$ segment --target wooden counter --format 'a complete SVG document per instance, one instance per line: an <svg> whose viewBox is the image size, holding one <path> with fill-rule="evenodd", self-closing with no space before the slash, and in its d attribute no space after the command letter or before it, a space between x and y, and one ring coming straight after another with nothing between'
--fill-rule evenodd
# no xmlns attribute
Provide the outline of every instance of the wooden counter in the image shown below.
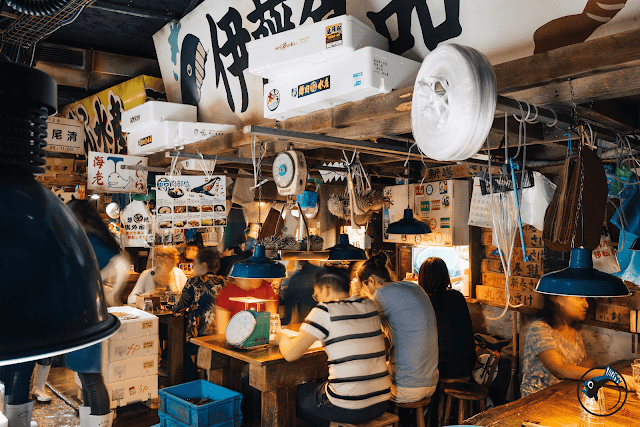
<svg viewBox="0 0 640 427"><path fill-rule="evenodd" d="M581 408L577 395L578 381L572 380L564 380L557 384L518 400L486 411L468 419L462 424L469 425L500 427L519 427L526 421L537 423L541 426L554 427L577 427ZM604 417L606 427L626 427L640 425L640 399L635 392L629 392L626 402L618 412L612 415ZM605 404L607 408L613 407L618 398L618 390L612 387L605 387ZM624 374L631 375L630 360L610 364L613 368ZM621 399L625 398L623 391Z"/></svg>

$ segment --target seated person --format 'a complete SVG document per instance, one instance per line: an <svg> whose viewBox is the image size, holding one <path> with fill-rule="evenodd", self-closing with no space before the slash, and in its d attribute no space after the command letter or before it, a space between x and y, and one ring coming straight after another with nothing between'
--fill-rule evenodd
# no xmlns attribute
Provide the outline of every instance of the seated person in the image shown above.
<svg viewBox="0 0 640 427"><path fill-rule="evenodd" d="M364 290L375 302L384 320L386 335L390 342L389 371L392 378L391 394L393 400L399 403L416 402L433 395L439 381L438 364L438 340L436 319L433 307L426 292L418 285L408 282L393 282L387 264L387 258L384 252L380 252L366 261L357 273Z"/></svg>
<svg viewBox="0 0 640 427"><path fill-rule="evenodd" d="M177 267L179 260L179 252L173 247L154 247L155 266L142 272L139 277L135 286L129 296L127 302L131 305L135 305L137 295L147 294L161 295L168 291L179 293L181 292L187 280L185 274Z"/></svg>
<svg viewBox="0 0 640 427"><path fill-rule="evenodd" d="M230 300L230 298L249 297L270 300L264 303L259 303L259 311L268 311L272 313L278 313L278 295L274 290L270 282L260 279L250 279L228 278L228 283L220 292L217 297L215 314L216 334L224 334L228 323L232 316L245 309L245 303L243 302ZM252 303L246 307L256 310L256 304Z"/></svg>
<svg viewBox="0 0 640 427"><path fill-rule="evenodd" d="M381 321L375 303L369 299L349 296L349 275L344 269L326 266L317 273L314 288L314 296L318 303L311 311L300 328L300 334L292 339L281 333L276 336L280 351L287 361L294 361L301 357L317 339L321 340L328 358L329 372L328 381L321 383L311 382L297 386L297 416L311 425L329 426L331 421L355 423L369 420L377 417L386 411L391 384L386 364L384 339L381 330Z"/></svg>
<svg viewBox="0 0 640 427"><path fill-rule="evenodd" d="M437 257L432 257L425 260L419 270L418 283L425 291L429 297L436 316L438 333L439 363L438 367L440 378L453 379L469 379L475 365L476 356L473 327L468 307L465 298L459 291L452 289L447 265L443 260Z"/></svg>
<svg viewBox="0 0 640 427"><path fill-rule="evenodd" d="M580 332L580 322L584 320L587 312L588 304L587 299L583 297L555 295L544 295L544 307L540 314L542 318L531 321L524 330L524 349L522 359L522 371L523 375L520 389L522 397L543 389L558 382L563 379L570 379L579 380L584 373L595 366L595 362L587 355L584 343ZM629 390L636 390L636 385L631 376L623 375ZM600 369L592 371L583 378L586 380L604 374L604 370Z"/></svg>
<svg viewBox="0 0 640 427"><path fill-rule="evenodd" d="M317 273L322 269L311 261L299 261L301 268L290 277L282 281L279 291L279 299L280 309L282 313L281 321L282 325L287 325L291 323L301 323L316 304L313 296L315 277Z"/></svg>
<svg viewBox="0 0 640 427"><path fill-rule="evenodd" d="M218 295L224 286L224 281L222 277L215 274L219 266L219 254L215 249L205 248L198 252L194 260L193 277L189 279L183 289L179 300L173 308L175 314L189 309L188 318L187 338L215 334L215 303Z"/></svg>

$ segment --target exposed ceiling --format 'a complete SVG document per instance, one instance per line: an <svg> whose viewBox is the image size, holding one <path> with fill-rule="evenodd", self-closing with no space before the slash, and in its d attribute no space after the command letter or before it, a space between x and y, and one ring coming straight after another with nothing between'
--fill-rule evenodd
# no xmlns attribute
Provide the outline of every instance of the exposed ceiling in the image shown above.
<svg viewBox="0 0 640 427"><path fill-rule="evenodd" d="M568 121L575 102L577 113L599 125L602 137L609 127L624 133L632 132L640 126L640 30L632 30L493 66L498 79L498 95L554 109ZM114 0L72 0L87 3L75 21L58 29L39 43L35 53L36 65L60 79L60 106L142 73L160 76L151 36L169 21L179 19L199 4L202 0L142 0L138 1ZM370 100L361 101L277 123L270 121L266 125L287 129L364 141L374 140L406 149L407 141L411 139L410 98L399 99L396 93ZM548 162L562 160L565 155L566 130L553 129L539 124L528 126L529 158ZM231 136L213 138L187 150L210 154L245 155L252 136L237 132ZM369 154L363 157L375 173L392 176L404 173L404 161L397 157ZM309 159L326 160L340 160L342 152L327 144L303 146ZM498 111L488 142L496 155L502 155L502 140L504 136L504 112ZM68 52L77 48L84 64L72 70L55 63L56 49L62 47ZM5 32L21 16L5 5L0 16L0 31ZM517 141L518 127L514 120L509 120L509 141ZM555 174L559 167L547 162L542 170ZM167 161L156 155L150 163L163 166ZM422 165L419 160L412 160L412 171L419 171ZM399 93L411 96L410 88Z"/></svg>

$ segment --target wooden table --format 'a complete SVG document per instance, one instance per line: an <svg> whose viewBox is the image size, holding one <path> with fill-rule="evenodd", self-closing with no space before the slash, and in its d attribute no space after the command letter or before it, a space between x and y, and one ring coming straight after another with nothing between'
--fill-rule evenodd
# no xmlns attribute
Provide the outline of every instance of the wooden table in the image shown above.
<svg viewBox="0 0 640 427"><path fill-rule="evenodd" d="M500 427L520 427L524 421L535 422L542 426L555 427L578 427L581 406L577 399L578 380L564 380L557 384L518 400L489 410L468 419L462 424L469 425ZM640 425L640 399L635 392L629 392L626 402L618 412L610 416L604 417L606 427L626 427ZM605 387L605 406L610 409L618 399L618 392L615 388ZM633 361L620 361L610 365L615 369L624 374L632 375L630 365Z"/></svg>
<svg viewBox="0 0 640 427"><path fill-rule="evenodd" d="M166 353L167 361L167 381L169 386L180 384L184 382L184 343L186 334L185 327L185 319L183 315L175 316L171 310L162 309L160 310L155 310L151 313L159 317L159 322L167 325L168 332Z"/></svg>
<svg viewBox="0 0 640 427"><path fill-rule="evenodd" d="M240 392L241 382L241 373L244 366L249 365L249 384L261 392L261 427L296 427L296 389L297 385L314 380L328 377L327 355L322 348L311 349L297 361L291 362L285 361L277 348L270 346L266 348L254 350L243 350L227 345L223 334L193 338L191 342L205 348L212 350L211 366L209 381ZM300 325L288 325L293 330Z"/></svg>

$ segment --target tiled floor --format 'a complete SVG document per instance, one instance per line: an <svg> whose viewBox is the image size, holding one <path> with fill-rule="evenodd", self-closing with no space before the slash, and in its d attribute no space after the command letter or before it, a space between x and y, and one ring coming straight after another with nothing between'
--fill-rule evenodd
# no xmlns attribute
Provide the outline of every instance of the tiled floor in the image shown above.
<svg viewBox="0 0 640 427"><path fill-rule="evenodd" d="M36 402L32 419L38 422L39 427L77 427L81 424L75 410L47 388L53 402L44 404ZM148 427L159 423L159 418L157 414L157 409L151 409L138 402L116 410L116 416L112 427ZM81 404L77 397L78 387L74 381L74 375L72 371L63 367L52 367L47 382L66 399L76 406Z"/></svg>

